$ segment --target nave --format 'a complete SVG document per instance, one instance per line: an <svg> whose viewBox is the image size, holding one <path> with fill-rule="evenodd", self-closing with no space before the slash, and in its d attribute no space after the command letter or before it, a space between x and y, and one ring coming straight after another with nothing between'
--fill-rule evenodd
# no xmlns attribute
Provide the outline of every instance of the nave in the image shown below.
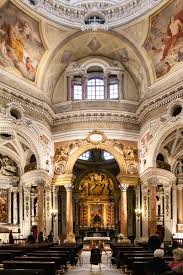
<svg viewBox="0 0 183 275"><path fill-rule="evenodd" d="M70 275L95 275L93 274L100 275L115 275L122 274L121 271L121 269L117 269L115 266L111 266L110 263L111 251L107 251L107 256L103 250L102 255L102 257L101 270L99 265L92 265L92 269L90 263L90 258L91 252L89 251L82 251L81 255L81 259L82 263L80 266L80 262L75 266L70 266L68 272L65 274Z"/></svg>

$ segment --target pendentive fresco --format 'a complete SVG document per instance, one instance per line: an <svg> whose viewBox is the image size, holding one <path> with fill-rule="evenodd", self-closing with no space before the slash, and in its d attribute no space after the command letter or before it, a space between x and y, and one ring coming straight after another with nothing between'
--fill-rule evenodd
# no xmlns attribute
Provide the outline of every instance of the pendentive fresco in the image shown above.
<svg viewBox="0 0 183 275"><path fill-rule="evenodd" d="M155 67L156 74L158 78L168 73L172 67L178 63L183 61L183 1L179 0L175 0L168 6L152 18L152 22L150 32L147 40L145 44L145 47L152 60Z"/></svg>
<svg viewBox="0 0 183 275"><path fill-rule="evenodd" d="M12 68L18 73L19 73L25 78L29 80L34 81L35 79L37 68L44 52L44 47L41 41L39 33L39 23L24 13L20 10L14 5L9 2L0 9L0 66L11 69L12 73Z"/></svg>

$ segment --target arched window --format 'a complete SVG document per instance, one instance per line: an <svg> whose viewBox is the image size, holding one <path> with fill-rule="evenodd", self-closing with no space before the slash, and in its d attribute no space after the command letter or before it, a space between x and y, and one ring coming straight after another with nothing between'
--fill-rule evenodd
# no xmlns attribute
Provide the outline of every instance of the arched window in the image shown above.
<svg viewBox="0 0 183 275"><path fill-rule="evenodd" d="M112 156L109 152L103 151L103 156L105 160L109 160L114 159L113 154Z"/></svg>
<svg viewBox="0 0 183 275"><path fill-rule="evenodd" d="M81 155L80 155L79 159L82 160L88 160L90 157L90 151L87 151L85 152Z"/></svg>
<svg viewBox="0 0 183 275"><path fill-rule="evenodd" d="M96 78L92 78L88 80L87 85L87 99L104 99L104 80L100 78L94 77Z"/></svg>

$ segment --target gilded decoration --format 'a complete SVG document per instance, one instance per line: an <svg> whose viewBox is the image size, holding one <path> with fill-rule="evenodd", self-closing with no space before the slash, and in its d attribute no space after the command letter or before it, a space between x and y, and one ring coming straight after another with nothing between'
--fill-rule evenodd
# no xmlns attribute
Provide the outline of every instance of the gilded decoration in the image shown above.
<svg viewBox="0 0 183 275"><path fill-rule="evenodd" d="M172 67L178 63L183 61L183 31L182 27L183 21L183 10L182 1L178 0L173 0L175 1L171 1L171 4L167 6L161 11L156 15L152 17L151 27L149 35L147 40L145 44L145 48L150 56L152 60L155 67L155 71L158 78L168 73Z"/></svg>
<svg viewBox="0 0 183 275"><path fill-rule="evenodd" d="M97 172L99 173L92 172L94 173L90 173L84 177L81 181L79 185L79 190L81 193L82 194L89 196L93 196L112 195L114 190L114 185L110 177L107 175L103 173Z"/></svg>
<svg viewBox="0 0 183 275"><path fill-rule="evenodd" d="M44 46L43 46L39 32L39 23L35 20L30 17L19 9L9 1L0 9L0 15L1 19L0 26L0 66L9 69L14 70L15 74L18 74L29 80L34 81L35 79L37 69L44 52Z"/></svg>
<svg viewBox="0 0 183 275"><path fill-rule="evenodd" d="M114 183L112 179L108 173L100 172L94 172L89 173L82 178L79 183L77 191L78 193L80 209L80 227L97 227L95 228L103 227L114 228L114 199L116 195L114 188Z"/></svg>
<svg viewBox="0 0 183 275"><path fill-rule="evenodd" d="M88 142L94 145L99 145L97 144L103 143L105 142L107 138L104 133L98 130L94 130L91 132L89 132L88 136L86 138L87 142Z"/></svg>

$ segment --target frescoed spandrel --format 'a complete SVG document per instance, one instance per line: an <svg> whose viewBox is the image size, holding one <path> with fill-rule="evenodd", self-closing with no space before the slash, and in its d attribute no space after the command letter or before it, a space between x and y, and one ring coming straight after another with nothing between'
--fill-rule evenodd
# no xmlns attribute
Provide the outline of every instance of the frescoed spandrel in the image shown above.
<svg viewBox="0 0 183 275"><path fill-rule="evenodd" d="M41 40L39 33L39 23L20 10L14 5L9 2L0 9L0 66L5 67L6 69L10 68L12 73L12 68L14 69L15 73L19 75L34 82L35 78L37 69L44 52L44 47Z"/></svg>

